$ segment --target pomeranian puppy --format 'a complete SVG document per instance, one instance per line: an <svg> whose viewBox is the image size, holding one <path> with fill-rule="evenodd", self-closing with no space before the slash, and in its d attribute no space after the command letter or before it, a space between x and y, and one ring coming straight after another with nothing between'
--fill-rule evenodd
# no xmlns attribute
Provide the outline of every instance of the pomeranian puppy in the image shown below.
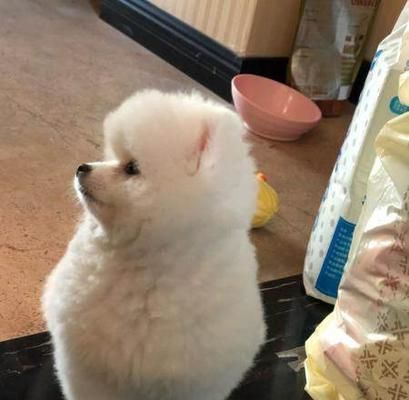
<svg viewBox="0 0 409 400"><path fill-rule="evenodd" d="M67 400L223 400L238 385L264 340L265 330L261 300L257 284L257 262L248 235L251 219L256 207L257 187L254 162L249 155L249 147L241 139L242 123L235 113L223 106L204 99L197 94L166 93L150 90L135 94L107 116L104 123L105 145L105 161L79 165L73 185L86 212L65 254L48 279L43 297L43 311L53 340L56 371Z"/></svg>

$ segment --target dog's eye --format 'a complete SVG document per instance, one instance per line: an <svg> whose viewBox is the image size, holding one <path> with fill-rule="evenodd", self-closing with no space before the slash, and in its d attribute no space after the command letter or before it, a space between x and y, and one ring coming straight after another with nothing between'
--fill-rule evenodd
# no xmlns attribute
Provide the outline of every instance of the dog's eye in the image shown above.
<svg viewBox="0 0 409 400"><path fill-rule="evenodd" d="M139 167L135 161L130 161L132 162L127 163L125 167L125 170L126 174L131 175L139 175L140 173Z"/></svg>

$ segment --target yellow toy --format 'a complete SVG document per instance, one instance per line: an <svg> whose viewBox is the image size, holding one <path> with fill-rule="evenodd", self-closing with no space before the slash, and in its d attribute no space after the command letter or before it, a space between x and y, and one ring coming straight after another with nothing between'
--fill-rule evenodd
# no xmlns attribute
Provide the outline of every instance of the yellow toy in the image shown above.
<svg viewBox="0 0 409 400"><path fill-rule="evenodd" d="M274 189L267 183L267 179L265 175L261 173L257 173L257 177L259 184L259 190L257 204L257 209L252 221L252 228L259 228L264 226L271 218L274 214L278 212L279 206L279 201L278 196Z"/></svg>

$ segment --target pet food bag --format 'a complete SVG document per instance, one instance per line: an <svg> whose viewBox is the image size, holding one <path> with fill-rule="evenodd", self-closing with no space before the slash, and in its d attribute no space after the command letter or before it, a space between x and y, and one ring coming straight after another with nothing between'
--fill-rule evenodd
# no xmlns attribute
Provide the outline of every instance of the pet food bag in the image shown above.
<svg viewBox="0 0 409 400"><path fill-rule="evenodd" d="M348 255L356 223L360 215L365 198L368 176L375 158L373 146L374 140L382 127L389 119L409 109L399 101L398 94L399 76L403 71L409 58L409 3L407 3L391 34L384 39L379 46L375 56L358 104L320 206L313 228L307 250L304 268L304 284L308 294L333 304L337 296L338 287Z"/></svg>
<svg viewBox="0 0 409 400"><path fill-rule="evenodd" d="M315 100L344 100L348 98L359 64L366 37L379 2L378 0L357 1L353 0L304 0L302 14L298 29L290 62L290 77L293 84L305 95Z"/></svg>
<svg viewBox="0 0 409 400"><path fill-rule="evenodd" d="M340 287L334 311L323 321L306 343L307 359L305 363L307 380L306 390L315 400L409 400L409 112L389 121L381 131L375 142L376 158L369 177L366 200L354 234L349 260Z"/></svg>

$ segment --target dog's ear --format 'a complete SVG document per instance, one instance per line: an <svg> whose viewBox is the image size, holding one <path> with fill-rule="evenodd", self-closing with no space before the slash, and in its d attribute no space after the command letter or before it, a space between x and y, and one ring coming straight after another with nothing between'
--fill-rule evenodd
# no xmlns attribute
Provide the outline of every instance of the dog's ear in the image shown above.
<svg viewBox="0 0 409 400"><path fill-rule="evenodd" d="M208 149L210 136L210 129L208 125L205 125L203 128L192 154L189 155L188 160L188 174L192 176L196 174L200 170L202 163L203 157Z"/></svg>
<svg viewBox="0 0 409 400"><path fill-rule="evenodd" d="M199 140L197 152L197 158L196 170L197 172L200 168L202 158L204 154L207 150L208 148L210 135L208 126L205 126L199 138Z"/></svg>

